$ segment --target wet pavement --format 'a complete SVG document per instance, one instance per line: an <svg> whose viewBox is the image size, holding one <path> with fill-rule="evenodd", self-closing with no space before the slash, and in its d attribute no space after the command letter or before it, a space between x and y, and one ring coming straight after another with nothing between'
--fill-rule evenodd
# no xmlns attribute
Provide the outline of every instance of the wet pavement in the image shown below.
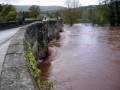
<svg viewBox="0 0 120 90"><path fill-rule="evenodd" d="M2 69L2 63L3 65L5 55L7 51L7 49L11 40L13 35L20 29L18 28L12 28L14 29L9 29L0 31L0 74Z"/></svg>
<svg viewBox="0 0 120 90"><path fill-rule="evenodd" d="M41 68L42 72L42 78L52 80L54 84L54 90L120 90L120 30L119 28L115 28L103 27L93 26L89 24L77 24L72 27L65 25L64 30L65 31L61 33L61 38L60 40L49 47L50 51L52 52L50 57L49 57L47 61L41 63L40 67L44 67L45 68Z"/></svg>

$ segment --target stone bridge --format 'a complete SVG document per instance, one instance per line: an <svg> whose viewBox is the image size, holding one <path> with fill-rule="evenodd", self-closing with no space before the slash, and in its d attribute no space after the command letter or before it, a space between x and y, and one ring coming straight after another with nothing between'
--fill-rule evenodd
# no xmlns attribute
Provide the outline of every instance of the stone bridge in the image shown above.
<svg viewBox="0 0 120 90"><path fill-rule="evenodd" d="M62 21L48 21L44 22L35 22L28 25L24 26L20 28L15 29L14 33L8 38L8 40L10 39L12 40L8 42L6 47L8 46L8 48L2 47L5 48L7 52L6 53L3 61L3 65L1 65L2 69L1 68L0 83L0 90L38 90L39 74L40 74L38 69L37 64L42 61L42 59L46 57L48 53L48 42L54 39L58 39L59 37L59 33L62 29L63 25L62 26ZM17 32L14 36L12 35L16 32Z"/></svg>

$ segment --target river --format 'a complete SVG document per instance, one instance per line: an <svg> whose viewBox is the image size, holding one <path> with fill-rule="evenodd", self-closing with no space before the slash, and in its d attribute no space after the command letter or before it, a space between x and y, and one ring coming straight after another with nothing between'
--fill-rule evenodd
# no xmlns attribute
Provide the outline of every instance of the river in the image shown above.
<svg viewBox="0 0 120 90"><path fill-rule="evenodd" d="M71 27L67 25L64 26L64 32L61 33L61 37L59 41L55 42L54 42L53 46L52 43L49 48L50 52L51 50L52 52L48 59L40 65L42 72L42 78L52 80L54 84L54 90L120 90L120 28L113 28L107 27L93 26L90 24L76 24L72 27Z"/></svg>

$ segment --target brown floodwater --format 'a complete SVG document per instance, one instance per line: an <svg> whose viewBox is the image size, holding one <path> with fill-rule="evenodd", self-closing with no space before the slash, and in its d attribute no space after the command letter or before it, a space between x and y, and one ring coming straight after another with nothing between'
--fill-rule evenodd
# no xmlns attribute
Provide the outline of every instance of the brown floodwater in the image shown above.
<svg viewBox="0 0 120 90"><path fill-rule="evenodd" d="M97 26L93 26L89 24L76 24L72 27L70 27L66 25L64 27L64 32L61 33L61 37L59 41L55 41L51 42L49 46L50 54L46 61L40 64L40 67L42 71L42 79L48 79L53 81L54 85L54 90L120 90L120 28L101 27Z"/></svg>

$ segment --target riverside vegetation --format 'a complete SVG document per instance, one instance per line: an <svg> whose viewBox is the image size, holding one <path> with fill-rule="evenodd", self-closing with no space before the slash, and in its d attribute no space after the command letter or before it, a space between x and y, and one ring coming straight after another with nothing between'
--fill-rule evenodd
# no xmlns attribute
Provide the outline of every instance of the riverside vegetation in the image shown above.
<svg viewBox="0 0 120 90"><path fill-rule="evenodd" d="M29 63L28 66L29 69L31 74L37 83L37 84L40 89L41 90L53 90L53 82L49 80L41 80L40 74L41 72L39 68L38 67L37 61L36 60L32 52L32 50L29 42L27 41L25 41L25 46L27 53L26 51L26 56L28 60Z"/></svg>

